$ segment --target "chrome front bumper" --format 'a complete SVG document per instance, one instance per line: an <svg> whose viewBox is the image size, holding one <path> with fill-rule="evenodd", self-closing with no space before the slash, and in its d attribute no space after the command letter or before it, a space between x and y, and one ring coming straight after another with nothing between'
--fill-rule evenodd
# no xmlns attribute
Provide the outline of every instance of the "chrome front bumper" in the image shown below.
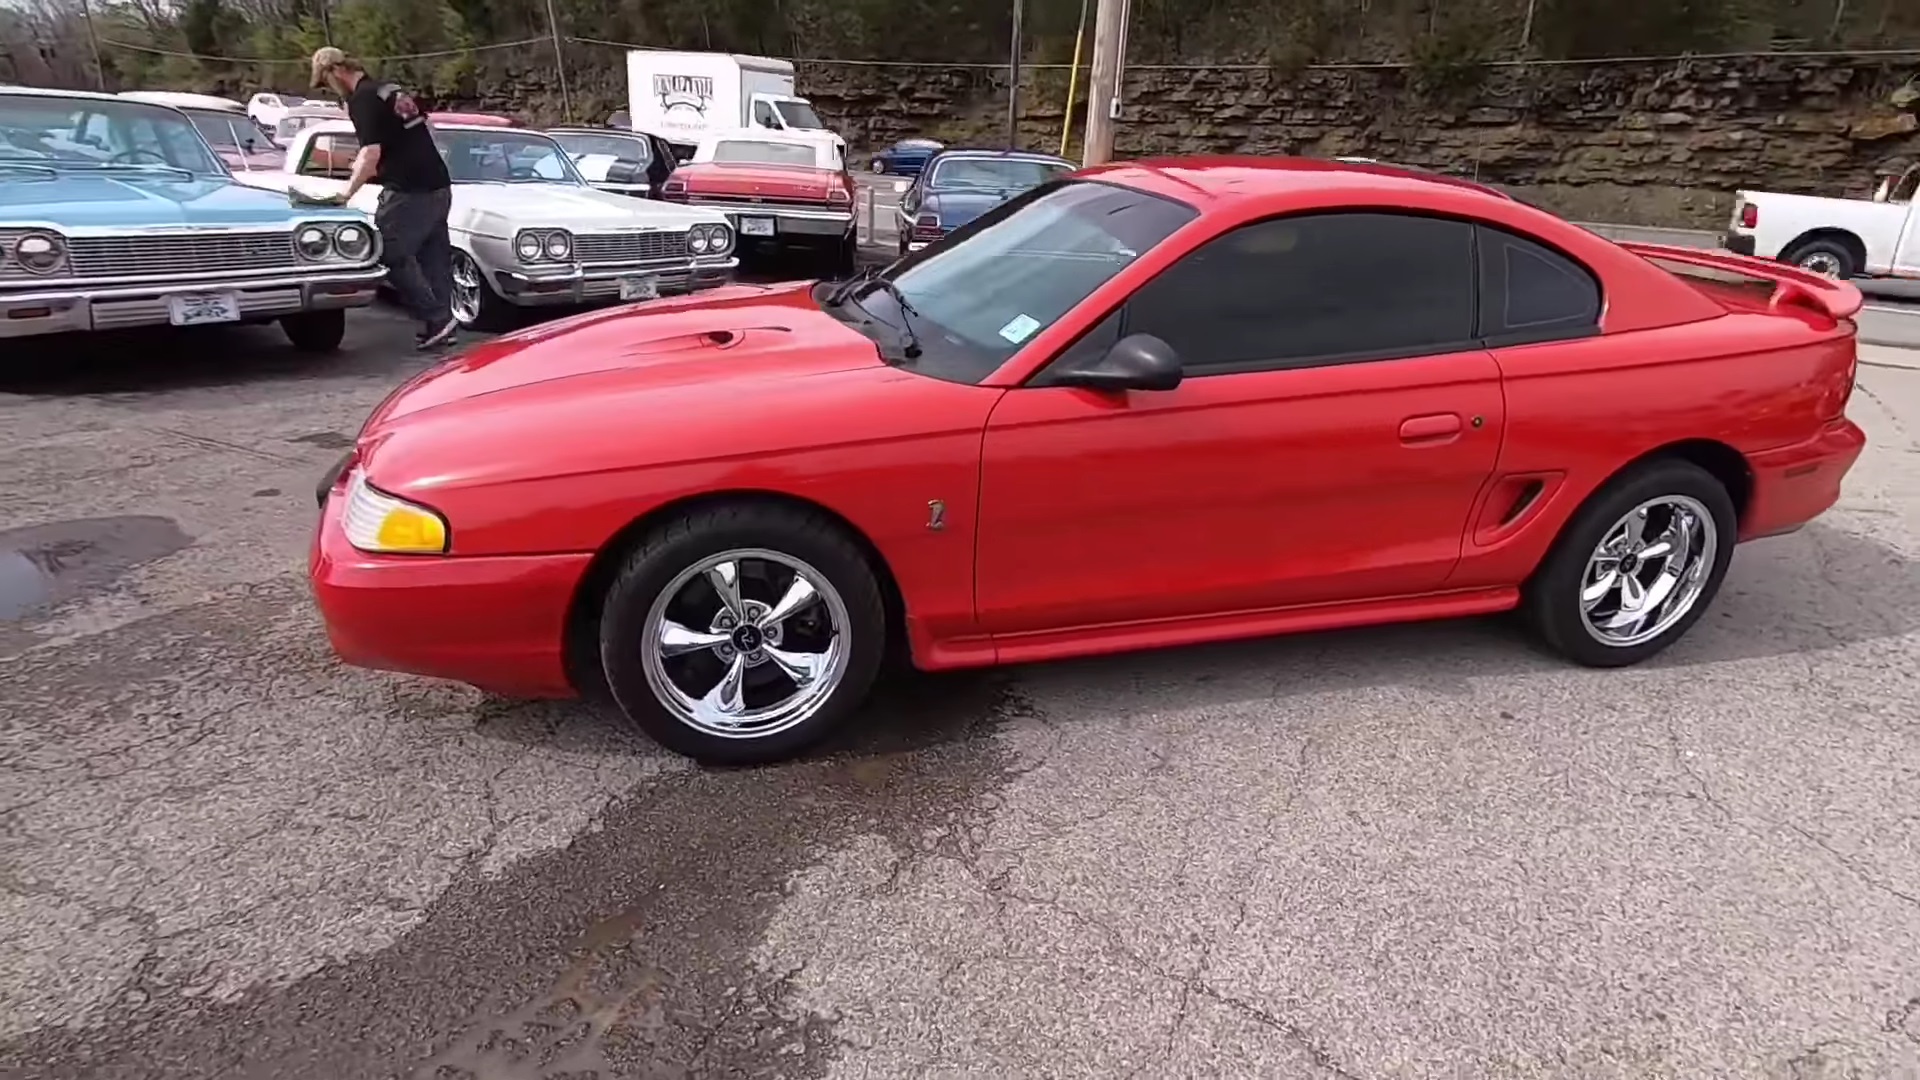
<svg viewBox="0 0 1920 1080"><path fill-rule="evenodd" d="M386 272L383 266L295 276L218 279L166 283L91 287L82 285L37 291L0 291L0 340L64 332L83 332L170 325L168 297L212 293L232 293L236 297L242 322L264 321L305 312L361 307L371 303Z"/></svg>
<svg viewBox="0 0 1920 1080"><path fill-rule="evenodd" d="M683 294L730 283L739 260L731 256L724 259L658 264L607 265L601 264L494 270L491 277L497 293L508 302L520 306L575 305L619 301L621 278L654 277L661 295Z"/></svg>
<svg viewBox="0 0 1920 1080"><path fill-rule="evenodd" d="M739 242L762 241L777 241L784 238L811 239L844 237L854 229L854 214L851 208L843 210L813 209L780 205L744 204L700 201L688 204L700 209L715 210L728 215ZM749 235L742 226L742 218L771 218L774 222L774 236Z"/></svg>

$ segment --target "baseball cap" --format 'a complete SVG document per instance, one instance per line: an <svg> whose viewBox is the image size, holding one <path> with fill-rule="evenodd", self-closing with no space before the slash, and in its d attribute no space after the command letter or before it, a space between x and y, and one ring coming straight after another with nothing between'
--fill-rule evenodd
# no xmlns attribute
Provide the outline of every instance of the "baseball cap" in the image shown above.
<svg viewBox="0 0 1920 1080"><path fill-rule="evenodd" d="M323 88L325 75L331 70L348 62L349 58L342 49L332 46L326 46L315 51L311 59L311 86Z"/></svg>

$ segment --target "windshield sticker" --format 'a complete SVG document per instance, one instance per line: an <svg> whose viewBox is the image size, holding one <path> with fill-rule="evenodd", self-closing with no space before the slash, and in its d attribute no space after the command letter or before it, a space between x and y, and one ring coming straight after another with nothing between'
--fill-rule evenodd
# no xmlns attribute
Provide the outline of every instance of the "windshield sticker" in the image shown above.
<svg viewBox="0 0 1920 1080"><path fill-rule="evenodd" d="M1030 337L1041 325L1038 321L1025 314L1019 314L1000 329L999 335L1011 343L1018 344Z"/></svg>

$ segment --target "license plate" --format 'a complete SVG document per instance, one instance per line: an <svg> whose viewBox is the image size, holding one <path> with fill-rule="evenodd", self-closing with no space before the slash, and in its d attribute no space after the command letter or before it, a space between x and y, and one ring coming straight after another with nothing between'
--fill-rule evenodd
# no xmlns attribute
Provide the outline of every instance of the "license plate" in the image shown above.
<svg viewBox="0 0 1920 1080"><path fill-rule="evenodd" d="M241 316L237 297L231 293L179 295L168 297L169 315L171 323L176 326L189 326L238 322Z"/></svg>
<svg viewBox="0 0 1920 1080"><path fill-rule="evenodd" d="M770 237L775 235L775 224L774 219L761 217L743 217L740 221L740 233L744 236Z"/></svg>
<svg viewBox="0 0 1920 1080"><path fill-rule="evenodd" d="M659 295L657 278L650 276L621 277L618 281L619 298L623 301L641 301L655 299Z"/></svg>

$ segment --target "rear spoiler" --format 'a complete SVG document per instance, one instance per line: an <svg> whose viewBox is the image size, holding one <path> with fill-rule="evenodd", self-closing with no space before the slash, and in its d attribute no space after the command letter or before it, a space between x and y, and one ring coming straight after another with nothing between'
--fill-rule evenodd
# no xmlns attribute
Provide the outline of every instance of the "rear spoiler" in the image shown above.
<svg viewBox="0 0 1920 1080"><path fill-rule="evenodd" d="M1774 309L1790 305L1817 311L1837 320L1850 318L1862 308L1865 299L1857 287L1848 282L1827 277L1774 261L1720 250L1623 241L1617 245L1640 257L1696 267L1771 283L1775 287L1768 305Z"/></svg>

